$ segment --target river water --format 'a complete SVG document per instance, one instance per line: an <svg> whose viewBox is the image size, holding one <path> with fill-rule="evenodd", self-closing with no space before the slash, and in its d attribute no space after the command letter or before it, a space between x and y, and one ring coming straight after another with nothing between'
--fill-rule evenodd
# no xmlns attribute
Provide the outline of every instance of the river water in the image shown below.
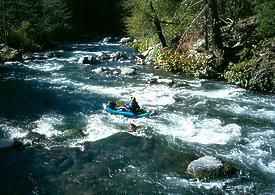
<svg viewBox="0 0 275 195"><path fill-rule="evenodd" d="M0 138L16 138L24 142L24 147L0 149L0 194L227 194L271 194L275 192L275 95L252 92L223 82L195 79L167 73L148 67L137 66L130 60L102 60L100 64L92 65L77 64L77 60L82 56L89 55L109 54L119 51L125 52L131 60L136 54L131 48L114 43L104 43L97 42L88 44L76 44L64 45L54 51L40 53L39 56L48 55L47 59L27 59L22 62L7 62L0 65ZM237 168L237 173L232 176L220 179L204 180L193 179L186 174L188 163L206 155L213 155ZM103 111L102 104L119 99L128 99L133 94L142 107L157 110L154 114L146 118L135 119L111 115ZM148 83L152 78L171 79L175 81L173 85ZM136 75L122 75L118 73L125 67L132 67L136 69ZM127 128L132 122L141 129L135 133L128 133ZM101 67L107 72L94 71Z"/></svg>

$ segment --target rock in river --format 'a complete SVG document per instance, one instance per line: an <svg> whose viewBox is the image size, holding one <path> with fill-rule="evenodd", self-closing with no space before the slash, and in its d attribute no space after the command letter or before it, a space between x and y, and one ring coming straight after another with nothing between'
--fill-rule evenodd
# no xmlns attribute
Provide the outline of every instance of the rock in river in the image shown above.
<svg viewBox="0 0 275 195"><path fill-rule="evenodd" d="M188 165L187 169L187 173L192 176L198 178L216 178L224 176L227 176L233 173L235 170L234 168L230 166L226 163L222 163L220 160L213 156L205 156L203 157L193 161Z"/></svg>
<svg viewBox="0 0 275 195"><path fill-rule="evenodd" d="M126 67L125 67L121 69L121 74L124 75L134 75L136 73L134 68Z"/></svg>
<svg viewBox="0 0 275 195"><path fill-rule="evenodd" d="M83 64L95 64L100 63L100 59L99 61L96 56L81 56L78 61L78 63Z"/></svg>

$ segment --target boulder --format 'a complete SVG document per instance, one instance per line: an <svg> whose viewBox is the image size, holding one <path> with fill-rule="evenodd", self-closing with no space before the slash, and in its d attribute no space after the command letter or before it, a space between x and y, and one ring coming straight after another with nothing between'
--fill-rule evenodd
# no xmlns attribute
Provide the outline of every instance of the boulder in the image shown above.
<svg viewBox="0 0 275 195"><path fill-rule="evenodd" d="M129 59L128 58L128 57L126 53L124 52L118 51L116 52L111 54L110 57L112 60Z"/></svg>
<svg viewBox="0 0 275 195"><path fill-rule="evenodd" d="M121 74L124 75L134 75L136 72L134 68L126 67L125 67L121 69Z"/></svg>
<svg viewBox="0 0 275 195"><path fill-rule="evenodd" d="M226 176L231 175L234 169L231 167L226 163L222 163L220 160L213 156L205 156L193 161L188 165L187 169L187 173L192 176L194 177L203 179L204 178L218 178L224 176Z"/></svg>
<svg viewBox="0 0 275 195"><path fill-rule="evenodd" d="M100 63L100 60L96 58L98 57L96 56L81 56L78 61L78 63L83 64L95 64Z"/></svg>

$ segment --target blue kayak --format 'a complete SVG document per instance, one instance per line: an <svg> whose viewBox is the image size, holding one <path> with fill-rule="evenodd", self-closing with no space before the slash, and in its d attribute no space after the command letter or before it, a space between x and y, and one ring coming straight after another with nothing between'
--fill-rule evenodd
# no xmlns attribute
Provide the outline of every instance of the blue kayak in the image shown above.
<svg viewBox="0 0 275 195"><path fill-rule="evenodd" d="M150 112L138 113L136 114L128 110L123 110L119 108L121 107L117 107L117 106L113 109L105 105L104 104L104 108L106 111L107 112L111 114L118 115L122 115L126 117L135 118L140 118L148 116L152 113Z"/></svg>

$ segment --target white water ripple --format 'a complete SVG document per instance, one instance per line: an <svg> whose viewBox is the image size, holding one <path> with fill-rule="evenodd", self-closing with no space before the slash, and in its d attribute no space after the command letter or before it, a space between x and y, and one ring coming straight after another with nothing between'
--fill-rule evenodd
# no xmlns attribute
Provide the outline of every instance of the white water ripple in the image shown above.
<svg viewBox="0 0 275 195"><path fill-rule="evenodd" d="M231 141L238 139L241 135L241 127L236 124L224 124L218 119L200 119L197 117L185 117L178 114L168 114L163 116L165 123L159 122L161 123L157 123L151 122L153 123L149 125L153 125L157 132L164 135L172 136L173 138L177 138L187 142L194 142L204 144L225 144Z"/></svg>

